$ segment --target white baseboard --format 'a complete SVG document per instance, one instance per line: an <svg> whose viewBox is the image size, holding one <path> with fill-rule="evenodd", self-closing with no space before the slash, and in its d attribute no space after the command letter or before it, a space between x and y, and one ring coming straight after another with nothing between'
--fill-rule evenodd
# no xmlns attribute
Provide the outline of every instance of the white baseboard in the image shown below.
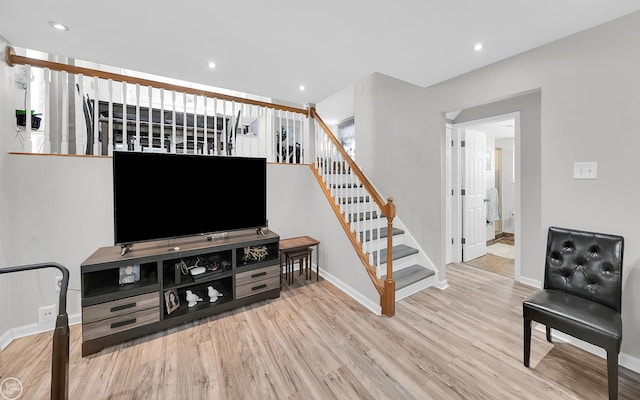
<svg viewBox="0 0 640 400"><path fill-rule="evenodd" d="M559 331L552 329L551 333L553 339L561 342L568 343L588 352L598 356L606 360L606 352L604 349L587 342L583 341ZM618 361L619 365L637 373L640 373L640 359L622 352L619 355ZM542 332L546 332L545 326L538 323L535 329Z"/></svg>
<svg viewBox="0 0 640 400"><path fill-rule="evenodd" d="M443 290L449 287L448 282L445 278L445 280L437 281L438 282L434 285L439 289Z"/></svg>
<svg viewBox="0 0 640 400"><path fill-rule="evenodd" d="M2 350L8 346L12 341L19 338L53 330L55 327L55 321L52 321L40 324L36 323L14 328L7 331L0 338L0 350ZM69 325L73 325L81 323L81 313L68 315Z"/></svg>
<svg viewBox="0 0 640 400"><path fill-rule="evenodd" d="M13 339L11 330L9 330L5 332L0 336L0 351L5 349L12 341Z"/></svg>
<svg viewBox="0 0 640 400"><path fill-rule="evenodd" d="M542 284L540 281L525 277L521 276L514 277L516 281L538 289L542 288Z"/></svg>
<svg viewBox="0 0 640 400"><path fill-rule="evenodd" d="M382 315L381 310L381 306L373 302L369 299L363 296L348 285L326 271L321 269L321 277L334 285L358 302L375 314L378 315Z"/></svg>

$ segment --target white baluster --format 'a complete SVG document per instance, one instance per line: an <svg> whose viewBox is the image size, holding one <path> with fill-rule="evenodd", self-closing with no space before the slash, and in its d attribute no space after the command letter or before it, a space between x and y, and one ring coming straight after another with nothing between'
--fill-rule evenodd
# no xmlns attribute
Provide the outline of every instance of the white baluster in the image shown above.
<svg viewBox="0 0 640 400"><path fill-rule="evenodd" d="M68 123L69 104L68 93L68 73L65 71L61 71L61 86L60 90L62 90L62 108L61 112L62 116L61 147L61 154L68 154L69 150L68 133L69 128Z"/></svg>
<svg viewBox="0 0 640 400"><path fill-rule="evenodd" d="M177 149L176 144L177 136L176 113L176 90L172 91L172 134L171 149L171 153L177 153Z"/></svg>
<svg viewBox="0 0 640 400"><path fill-rule="evenodd" d="M153 100L152 102L153 94L153 88L150 86L148 86L148 147L150 150L154 148L153 143Z"/></svg>
<svg viewBox="0 0 640 400"><path fill-rule="evenodd" d="M84 134L80 134L81 130L79 126L76 126L76 136L75 134L76 142L76 154L85 154L85 151L87 142L87 138L89 127L84 132ZM74 79L77 81L79 97L80 97L81 101L80 105L76 107L76 111L79 107L82 111L84 102L84 76L81 74L77 74Z"/></svg>
<svg viewBox="0 0 640 400"><path fill-rule="evenodd" d="M303 163L305 162L305 153L304 148L305 150L304 135L304 122L302 114L296 114L300 128L299 136L300 150L300 162Z"/></svg>
<svg viewBox="0 0 640 400"><path fill-rule="evenodd" d="M194 154L200 154L200 150L198 148L198 140L199 136L198 129L198 111L197 107L198 97L199 96L193 95L193 138Z"/></svg>
<svg viewBox="0 0 640 400"><path fill-rule="evenodd" d="M114 147L115 147L113 131L113 80L109 78L108 83L108 108L109 112L108 123L108 155L112 155Z"/></svg>
<svg viewBox="0 0 640 400"><path fill-rule="evenodd" d="M50 133L50 123L51 119L50 100L51 73L51 72L48 68L44 68L44 78L45 94L43 115L44 131L44 137L41 149L43 153L47 153L47 154L51 152Z"/></svg>
<svg viewBox="0 0 640 400"><path fill-rule="evenodd" d="M222 111L223 117L223 135L222 133L223 140L221 140L221 149L222 155L226 155L227 154L228 138L227 139L228 132L227 128L228 120L227 106L227 102L224 98L222 101L223 113Z"/></svg>
<svg viewBox="0 0 640 400"><path fill-rule="evenodd" d="M31 132L32 128L31 111L31 65L25 65L25 129L23 141L23 147L24 151L29 153L33 151L32 147Z"/></svg>
<svg viewBox="0 0 640 400"><path fill-rule="evenodd" d="M166 152L167 150L165 146L165 139L164 124L165 120L164 99L164 89L160 89L160 148L164 151Z"/></svg>
<svg viewBox="0 0 640 400"><path fill-rule="evenodd" d="M121 85L122 91L122 149L129 151L128 138L128 121L127 98L127 83L123 81Z"/></svg>
<svg viewBox="0 0 640 400"><path fill-rule="evenodd" d="M233 117L232 121L233 121L231 128L230 126L230 130L229 145L228 154L231 155L235 154L237 150L236 148L235 137L236 133L235 129L238 124L236 109L237 105L235 101L232 101L232 110L231 114Z"/></svg>
<svg viewBox="0 0 640 400"><path fill-rule="evenodd" d="M100 146L100 139L99 134L100 128L100 124L99 117L100 119L99 110L99 81L98 77L94 77L94 93L93 116L94 128L93 151L93 155L101 155L102 153Z"/></svg>
<svg viewBox="0 0 640 400"><path fill-rule="evenodd" d="M209 150L208 139L208 103L209 99L205 96L203 97L204 104L203 131L203 154L210 154Z"/></svg>
<svg viewBox="0 0 640 400"><path fill-rule="evenodd" d="M135 122L136 130L136 138L134 146L134 150L139 152L143 149L141 149L140 126L140 85L138 83L135 87L136 91L135 96L136 118Z"/></svg>
<svg viewBox="0 0 640 400"><path fill-rule="evenodd" d="M219 150L220 144L219 138L220 138L218 130L218 123L217 102L217 98L213 98L213 104L214 110L213 108L214 118L214 132L212 148L212 154L217 155L215 154L219 154Z"/></svg>
<svg viewBox="0 0 640 400"><path fill-rule="evenodd" d="M187 100L186 93L183 93L183 127L183 133L182 137L183 149L182 153L186 155L188 148L187 127Z"/></svg>

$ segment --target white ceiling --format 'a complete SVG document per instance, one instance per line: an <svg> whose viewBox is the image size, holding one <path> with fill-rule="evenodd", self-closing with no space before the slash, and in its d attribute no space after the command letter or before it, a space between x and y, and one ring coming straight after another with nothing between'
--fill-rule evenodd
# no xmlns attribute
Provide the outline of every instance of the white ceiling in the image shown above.
<svg viewBox="0 0 640 400"><path fill-rule="evenodd" d="M0 0L0 32L12 45L93 62L264 96L296 104L317 103L375 71L425 87L431 85L635 11L640 10L640 0L328 0L317 2L290 0L189 0L108 0ZM61 21L71 28L66 32L54 31L47 22L51 20ZM479 54L471 50L477 41L485 43L485 49ZM212 70L207 67L208 61L215 61L217 68ZM307 88L303 93L299 89L300 84Z"/></svg>

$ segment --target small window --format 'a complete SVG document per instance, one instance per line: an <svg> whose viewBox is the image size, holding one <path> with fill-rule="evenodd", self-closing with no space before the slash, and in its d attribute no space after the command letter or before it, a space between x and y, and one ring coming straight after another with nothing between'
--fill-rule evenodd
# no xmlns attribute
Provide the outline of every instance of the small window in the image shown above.
<svg viewBox="0 0 640 400"><path fill-rule="evenodd" d="M353 159L355 159L355 122L354 117L352 117L346 120L345 120L338 125L338 138L348 154Z"/></svg>

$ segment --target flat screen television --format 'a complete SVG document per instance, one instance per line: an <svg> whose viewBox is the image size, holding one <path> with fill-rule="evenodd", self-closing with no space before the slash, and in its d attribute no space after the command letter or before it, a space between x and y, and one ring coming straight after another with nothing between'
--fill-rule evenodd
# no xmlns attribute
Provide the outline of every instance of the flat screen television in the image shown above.
<svg viewBox="0 0 640 400"><path fill-rule="evenodd" d="M266 158L260 158L117 151L113 155L114 236L116 245L124 247L141 242L197 235L204 235L237 230L261 228L267 226L266 205Z"/></svg>

